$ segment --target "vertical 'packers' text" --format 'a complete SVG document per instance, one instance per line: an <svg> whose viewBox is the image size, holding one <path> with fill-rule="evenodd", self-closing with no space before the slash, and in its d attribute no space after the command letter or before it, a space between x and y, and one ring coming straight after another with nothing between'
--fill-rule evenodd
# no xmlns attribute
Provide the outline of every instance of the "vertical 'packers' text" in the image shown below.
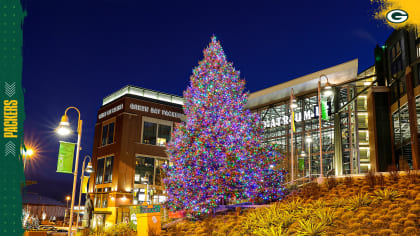
<svg viewBox="0 0 420 236"><path fill-rule="evenodd" d="M4 118L3 122L4 126L4 138L17 138L18 128L18 101L16 100L4 100L4 112L3 110Z"/></svg>

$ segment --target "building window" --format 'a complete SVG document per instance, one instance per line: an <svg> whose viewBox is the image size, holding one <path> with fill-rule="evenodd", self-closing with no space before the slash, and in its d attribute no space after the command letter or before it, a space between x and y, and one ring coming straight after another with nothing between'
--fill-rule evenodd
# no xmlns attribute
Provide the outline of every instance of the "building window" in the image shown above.
<svg viewBox="0 0 420 236"><path fill-rule="evenodd" d="M400 41L398 41L392 46L391 51L391 73L393 78L395 78L398 76L399 72L401 72L403 68L402 53L401 49L401 45Z"/></svg>
<svg viewBox="0 0 420 236"><path fill-rule="evenodd" d="M102 194L101 194L103 189L102 188L98 188L96 189L95 190L94 206L96 208L101 208L102 204L101 205Z"/></svg>
<svg viewBox="0 0 420 236"><path fill-rule="evenodd" d="M143 131L143 144L149 144L156 145L156 138L157 124L149 122L144 122Z"/></svg>
<svg viewBox="0 0 420 236"><path fill-rule="evenodd" d="M135 181L136 184L149 184L153 185L154 169L154 158L139 156L141 157L136 157Z"/></svg>
<svg viewBox="0 0 420 236"><path fill-rule="evenodd" d="M168 142L169 142L171 134L171 126L160 124L159 123L158 134L158 145L164 146Z"/></svg>
<svg viewBox="0 0 420 236"><path fill-rule="evenodd" d="M149 157L137 156L136 159L136 165L135 176L134 180L135 184L145 184L162 186L163 184L163 177L162 168L164 164L168 164L168 160L160 159Z"/></svg>
<svg viewBox="0 0 420 236"><path fill-rule="evenodd" d="M102 146L113 143L114 139L114 122L108 124L103 126L102 133L102 143L101 141Z"/></svg>
<svg viewBox="0 0 420 236"><path fill-rule="evenodd" d="M97 208L107 208L108 204L108 200L110 188L99 188L95 189L94 207Z"/></svg>
<svg viewBox="0 0 420 236"><path fill-rule="evenodd" d="M107 157L105 161L105 168L104 179L104 183L111 183L112 181L113 162L113 156L109 156L111 157Z"/></svg>
<svg viewBox="0 0 420 236"><path fill-rule="evenodd" d="M111 183L112 181L113 161L113 156L109 156L109 157L98 159L97 173L96 178L96 184Z"/></svg>
<svg viewBox="0 0 420 236"><path fill-rule="evenodd" d="M142 143L144 144L148 144L161 146L165 146L170 140L172 128L172 122L168 121L161 120L144 117L143 116L144 121L143 124L143 128Z"/></svg>
<svg viewBox="0 0 420 236"><path fill-rule="evenodd" d="M104 159L102 158L103 159L98 159L97 163L98 165L97 164L96 180L96 184L102 184L103 182L104 163Z"/></svg>

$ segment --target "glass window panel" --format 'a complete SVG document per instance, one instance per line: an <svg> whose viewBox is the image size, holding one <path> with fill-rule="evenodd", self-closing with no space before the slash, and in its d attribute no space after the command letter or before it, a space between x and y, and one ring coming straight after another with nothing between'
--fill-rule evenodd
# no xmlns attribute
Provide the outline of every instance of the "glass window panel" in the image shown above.
<svg viewBox="0 0 420 236"><path fill-rule="evenodd" d="M103 182L104 163L104 158L100 159L99 159L97 163L98 164L97 168L96 179L96 184L102 184Z"/></svg>
<svg viewBox="0 0 420 236"><path fill-rule="evenodd" d="M110 194L102 194L102 208L106 208L107 207L108 199L108 195Z"/></svg>
<svg viewBox="0 0 420 236"><path fill-rule="evenodd" d="M135 174L141 175L140 176L140 181L137 183L144 184L153 184L153 180L154 176L153 177L154 171L154 158L146 157L141 157L141 156L136 158L136 167Z"/></svg>
<svg viewBox="0 0 420 236"><path fill-rule="evenodd" d="M102 189L100 188L97 189L95 189L95 195L94 204L95 208L100 208L101 206L101 201L102 195L98 193L101 193L102 191Z"/></svg>
<svg viewBox="0 0 420 236"><path fill-rule="evenodd" d="M107 157L105 163L105 168L104 183L108 183L112 182L113 163L113 156L109 157Z"/></svg>
<svg viewBox="0 0 420 236"><path fill-rule="evenodd" d="M109 144L113 143L114 133L114 123L110 123L109 125L108 138L108 143L106 144Z"/></svg>
<svg viewBox="0 0 420 236"><path fill-rule="evenodd" d="M163 185L163 181L162 180L163 178L162 173L163 175L162 171L163 165L164 164L168 162L166 160L162 160L156 159L156 172L155 181L155 185Z"/></svg>
<svg viewBox="0 0 420 236"><path fill-rule="evenodd" d="M140 174L135 174L135 176L134 180L136 184L140 183Z"/></svg>
<svg viewBox="0 0 420 236"><path fill-rule="evenodd" d="M143 144L149 144L156 145L156 138L157 124L155 123L148 122L144 122L143 133Z"/></svg>
<svg viewBox="0 0 420 236"><path fill-rule="evenodd" d="M102 135L102 146L106 145L107 143L108 127L108 125L104 125L106 126L103 126Z"/></svg>
<svg viewBox="0 0 420 236"><path fill-rule="evenodd" d="M171 126L159 124L158 135L158 145L164 146L168 142L170 141L171 131Z"/></svg>

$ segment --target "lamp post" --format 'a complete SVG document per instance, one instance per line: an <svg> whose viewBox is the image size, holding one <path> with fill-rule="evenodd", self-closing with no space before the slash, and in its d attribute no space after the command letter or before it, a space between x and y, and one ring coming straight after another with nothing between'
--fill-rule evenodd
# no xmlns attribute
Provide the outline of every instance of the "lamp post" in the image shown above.
<svg viewBox="0 0 420 236"><path fill-rule="evenodd" d="M66 196L66 200L67 204L66 212L68 212L69 208L68 210L69 206L68 208L68 203L71 198L70 196ZM63 221L63 227L65 223L65 218Z"/></svg>
<svg viewBox="0 0 420 236"><path fill-rule="evenodd" d="M79 199L78 204L79 202L78 209L76 225L76 232L77 230L79 225L80 211L80 207L82 191L83 182L84 178L85 164L86 158L89 158L89 160L88 164L86 168L86 172L90 174L90 173L94 172L93 167L92 169L91 158L89 155L86 155L83 161L82 168L81 178L80 184L79 195Z"/></svg>
<svg viewBox="0 0 420 236"><path fill-rule="evenodd" d="M294 179L294 145L293 141L294 125L294 113L293 109L296 108L297 108L297 104L294 94L293 87L291 90L290 100L291 120L290 124L291 122L291 181L293 185Z"/></svg>
<svg viewBox="0 0 420 236"><path fill-rule="evenodd" d="M309 149L308 151L309 155L308 153L309 163L309 177L311 180L311 167L312 169L311 164L311 145L312 139L310 135L308 134L305 138L305 140L308 144L308 149Z"/></svg>
<svg viewBox="0 0 420 236"><path fill-rule="evenodd" d="M34 153L33 149L30 148L30 149L25 150L27 151L23 150L24 158L24 171L26 166L26 161L28 157L30 158Z"/></svg>
<svg viewBox="0 0 420 236"><path fill-rule="evenodd" d="M322 179L323 175L323 167L322 154L323 156L322 147L322 118L321 99L321 80L323 77L327 79L327 82L325 86L325 95L327 96L331 96L333 92L331 86L328 81L328 77L326 75L322 74L319 78L318 85L318 104L319 126L320 152L320 176Z"/></svg>
<svg viewBox="0 0 420 236"><path fill-rule="evenodd" d="M68 121L67 112L69 109L73 109L77 111L78 113L78 126L77 131L78 135L77 142L76 159L75 166L75 170L73 174L74 175L73 186L71 201L70 218L69 225L68 236L71 236L72 232L73 215L74 207L74 203L75 193L77 182L78 164L80 149L80 144L82 132L82 121L80 118L81 115L79 110L75 107L68 107L65 111L64 115L62 116L61 121L59 125L56 130L57 133L64 136L70 134L71 132L70 125Z"/></svg>

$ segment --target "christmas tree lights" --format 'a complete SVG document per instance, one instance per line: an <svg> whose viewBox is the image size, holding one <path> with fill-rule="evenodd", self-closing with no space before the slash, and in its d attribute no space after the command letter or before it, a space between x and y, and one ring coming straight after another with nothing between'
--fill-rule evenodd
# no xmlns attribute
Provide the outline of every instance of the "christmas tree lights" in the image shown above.
<svg viewBox="0 0 420 236"><path fill-rule="evenodd" d="M253 201L257 199L270 200L280 199L283 194L284 188L282 187L284 171L269 167L279 162L281 157L274 146L263 143L263 128L258 115L245 109L248 93L244 92L245 81L240 78L240 73L234 69L232 63L228 62L219 41L213 36L209 45L203 52L205 57L194 70L190 80L190 85L184 93L184 112L186 116L186 122L176 126L172 135L172 141L167 144L167 149L169 160L174 165L166 167L167 177L165 181L168 194L168 207L172 210L182 209L192 213L201 214L209 213L223 202L234 199L238 200L247 199Z"/></svg>

